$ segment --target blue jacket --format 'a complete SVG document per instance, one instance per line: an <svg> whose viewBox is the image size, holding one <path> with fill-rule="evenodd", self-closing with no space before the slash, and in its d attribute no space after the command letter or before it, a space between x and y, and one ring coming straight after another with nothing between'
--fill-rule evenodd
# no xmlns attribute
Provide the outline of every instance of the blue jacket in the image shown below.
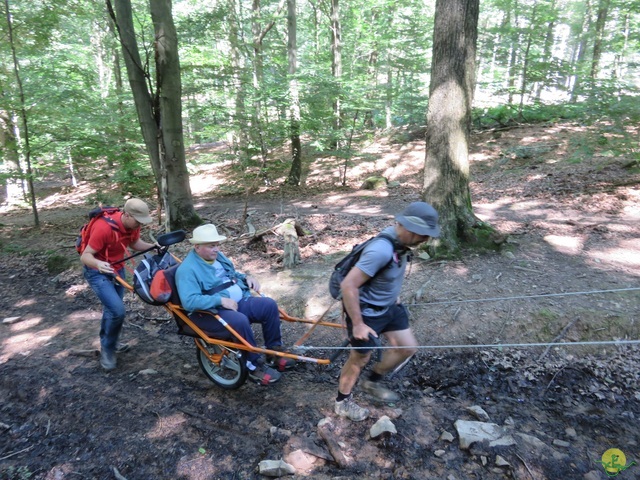
<svg viewBox="0 0 640 480"><path fill-rule="evenodd" d="M182 306L190 313L196 310L212 310L221 306L221 299L228 296L227 291L211 294L203 294L224 283L216 274L215 268L200 257L193 249L192 249L177 269L175 279L178 292ZM217 256L217 261L224 267L228 277L242 289L243 297L247 297L251 295L245 280L247 275L236 272L232 262L220 251Z"/></svg>

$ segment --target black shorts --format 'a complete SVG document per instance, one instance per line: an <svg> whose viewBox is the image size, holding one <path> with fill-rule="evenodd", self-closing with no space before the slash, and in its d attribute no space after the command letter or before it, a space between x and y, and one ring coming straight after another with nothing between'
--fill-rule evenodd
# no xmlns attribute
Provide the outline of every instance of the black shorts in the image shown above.
<svg viewBox="0 0 640 480"><path fill-rule="evenodd" d="M386 332L406 330L409 329L409 321L408 312L405 306L401 304L393 304L382 315L376 316L362 316L364 323L375 331L379 335ZM376 341L370 339L365 341L353 339L351 343L352 347L359 347L358 352L362 354L369 353L371 350L362 347L376 347ZM352 334L353 328L351 320L347 313L346 318L348 337L352 339ZM361 305L361 309L366 306Z"/></svg>

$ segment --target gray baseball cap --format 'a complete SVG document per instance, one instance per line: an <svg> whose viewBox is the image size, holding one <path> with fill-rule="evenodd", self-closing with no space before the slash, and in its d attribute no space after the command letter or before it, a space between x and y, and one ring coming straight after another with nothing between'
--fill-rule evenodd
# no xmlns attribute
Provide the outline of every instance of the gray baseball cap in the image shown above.
<svg viewBox="0 0 640 480"><path fill-rule="evenodd" d="M424 202L414 202L407 206L402 213L395 216L395 218L404 228L413 233L420 235L424 235L436 238L440 236L440 229L438 225L438 213L432 206Z"/></svg>

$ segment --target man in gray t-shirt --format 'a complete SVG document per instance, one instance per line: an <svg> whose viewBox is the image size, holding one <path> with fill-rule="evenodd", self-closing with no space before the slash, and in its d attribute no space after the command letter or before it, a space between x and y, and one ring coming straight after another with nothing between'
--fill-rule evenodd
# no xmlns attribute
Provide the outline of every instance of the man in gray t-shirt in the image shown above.
<svg viewBox="0 0 640 480"><path fill-rule="evenodd" d="M380 361L375 364L368 379L362 382L362 390L384 401L393 402L399 398L397 394L381 385L380 381L384 375L406 362L416 351L417 342L410 328L406 308L398 301L402 286L410 247L439 236L438 215L433 207L423 202L413 202L400 214L396 215L397 225L386 228L383 232L393 238L393 242L381 237L369 243L362 252L358 261L341 283L342 301L346 314L347 330L353 347L360 347L352 350L340 374L338 394L335 403L335 413L355 421L360 421L368 418L369 410L359 406L352 400L351 394L362 370L370 360L372 350L365 347L375 347L377 337L382 334L393 348L385 350Z"/></svg>

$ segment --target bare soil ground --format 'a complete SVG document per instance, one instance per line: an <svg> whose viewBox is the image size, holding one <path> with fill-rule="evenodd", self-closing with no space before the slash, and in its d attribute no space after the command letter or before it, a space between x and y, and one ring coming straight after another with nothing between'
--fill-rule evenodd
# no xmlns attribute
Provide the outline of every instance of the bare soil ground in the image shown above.
<svg viewBox="0 0 640 480"><path fill-rule="evenodd" d="M224 391L212 384L199 369L192 339L175 335L175 325L162 308L149 306L128 293L129 312L123 336L133 348L119 356L118 369L105 374L97 361L100 306L82 277L72 241L89 207L84 200L93 190L87 183L73 190L56 182L41 186L40 229L33 228L30 209L3 208L0 276L2 320L19 316L18 322L0 324L0 479L257 479L260 461L283 459L297 468L289 478L478 479L585 479L608 478L600 462L608 449L617 448L626 455L626 467L619 478L640 478L640 406L640 347L636 344L575 344L640 339L640 174L608 149L606 127L563 124L475 135L471 158L473 202L476 214L508 236L496 251L469 250L459 261L413 260L403 293L421 349L408 365L388 381L403 397L396 405L380 404L356 390L357 401L373 410L372 418L356 425L332 414L342 356L328 366L301 363L270 388L248 383L236 391ZM297 189L255 183L250 195L237 194L247 180L231 163L194 167L192 184L199 214L224 228L233 239L224 247L237 265L261 278L265 290L291 314L316 320L329 308L328 319L339 320L339 306L330 300L325 286L332 266L346 251L393 221L393 214L418 197L425 146L421 141L397 143L383 138L367 146L349 170L349 187L340 187L339 160L317 158L305 172L305 188ZM462 450L454 421L476 419L467 408L480 405L492 421L520 439L515 445L494 447L478 443ZM251 223L260 232L293 217L307 234L300 238L302 264L288 272L281 267L282 239L271 232L259 242L248 242L243 215L246 207ZM322 326L306 341L306 354L327 359L342 340L342 332ZM318 432L318 421L326 418L347 463L338 466ZM382 415L390 416L398 432L371 439L368 430ZM375 172L397 183L380 190L359 190L360 182ZM55 254L73 258L74 267L52 276L46 263ZM284 323L283 334L291 345L307 330L304 325ZM187 252L186 242L173 250L181 256ZM567 346L545 346L549 341Z"/></svg>

